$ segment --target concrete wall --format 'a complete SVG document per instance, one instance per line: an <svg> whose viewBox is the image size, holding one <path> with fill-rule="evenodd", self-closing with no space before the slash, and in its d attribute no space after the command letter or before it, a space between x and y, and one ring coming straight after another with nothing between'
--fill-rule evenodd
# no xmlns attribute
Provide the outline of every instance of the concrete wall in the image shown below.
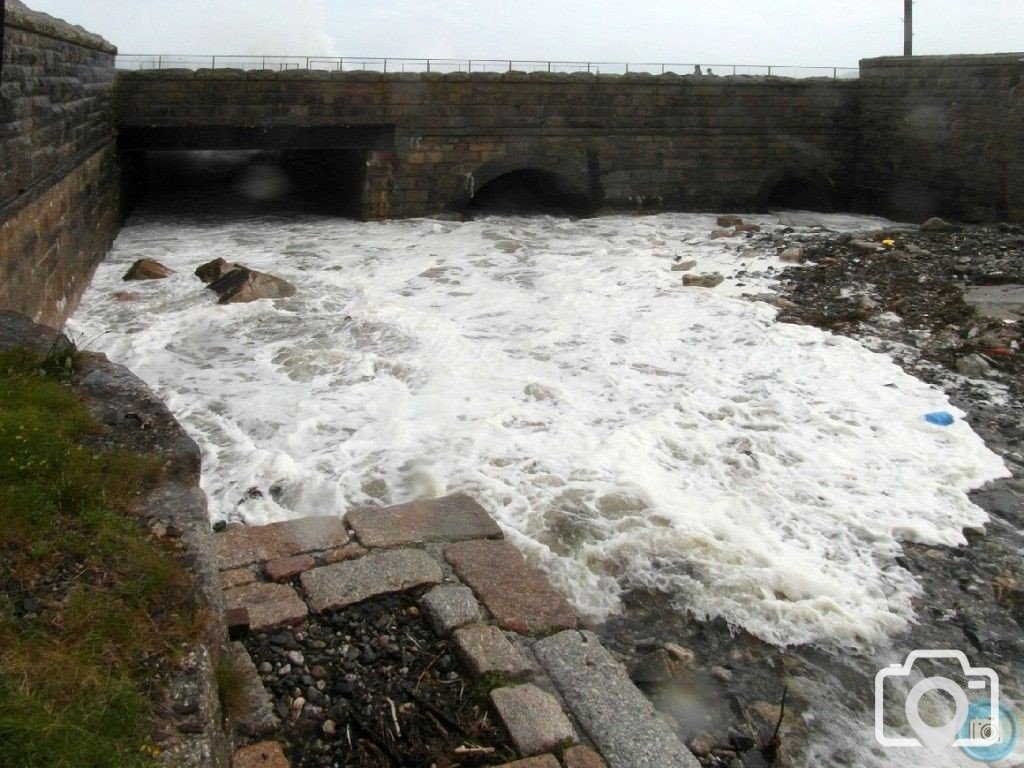
<svg viewBox="0 0 1024 768"><path fill-rule="evenodd" d="M859 205L894 217L919 221L933 214L972 221L1024 217L1024 53L1003 55L885 58L862 60L860 81L861 135L857 179Z"/></svg>
<svg viewBox="0 0 1024 768"><path fill-rule="evenodd" d="M0 308L19 311L42 323L58 327L74 307L111 242L119 223L119 180L113 114L114 48L98 37L9 0L5 17L0 112Z"/></svg>
<svg viewBox="0 0 1024 768"><path fill-rule="evenodd" d="M338 145L346 145L342 130L394 127L391 147L368 146L364 194L365 217L425 215L462 207L485 183L508 171L529 169L552 172L602 209L747 209L760 207L772 184L791 174L839 191L851 189L857 143L857 82L738 77L557 75L549 74L403 74L302 72L164 71L119 74L117 86L118 124L127 130L219 128L226 132L252 126L336 128Z"/></svg>

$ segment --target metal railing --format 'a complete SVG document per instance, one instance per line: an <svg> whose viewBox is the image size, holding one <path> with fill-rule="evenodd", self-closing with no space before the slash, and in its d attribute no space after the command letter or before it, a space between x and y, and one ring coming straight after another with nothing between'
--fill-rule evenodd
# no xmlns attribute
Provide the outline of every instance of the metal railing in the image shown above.
<svg viewBox="0 0 1024 768"><path fill-rule="evenodd" d="M636 63L628 62L495 59L393 58L302 56L132 54L118 54L116 63L117 69L130 70L228 68L247 70L272 70L369 71L387 73L457 73L500 73L516 71L528 72L613 74L622 75L633 73L656 74L696 74L698 65L702 74L725 76L771 76L795 78L825 77L836 79L851 79L859 77L859 69L851 67L813 67L737 64L653 63Z"/></svg>

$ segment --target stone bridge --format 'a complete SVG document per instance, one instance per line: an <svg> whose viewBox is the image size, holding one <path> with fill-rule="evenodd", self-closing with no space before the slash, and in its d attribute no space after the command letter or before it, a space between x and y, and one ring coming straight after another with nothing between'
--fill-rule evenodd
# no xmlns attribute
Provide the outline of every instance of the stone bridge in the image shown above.
<svg viewBox="0 0 1024 768"><path fill-rule="evenodd" d="M304 156L336 173L335 187L350 195L349 208L364 218L419 216L461 210L497 191L526 191L574 214L606 210L762 210L771 199L822 208L847 203L852 188L858 138L858 81L777 78L523 73L489 74L395 74L309 71L255 72L219 70L119 72L115 86L116 122L122 151L182 149L268 149ZM329 152L335 162L320 164Z"/></svg>

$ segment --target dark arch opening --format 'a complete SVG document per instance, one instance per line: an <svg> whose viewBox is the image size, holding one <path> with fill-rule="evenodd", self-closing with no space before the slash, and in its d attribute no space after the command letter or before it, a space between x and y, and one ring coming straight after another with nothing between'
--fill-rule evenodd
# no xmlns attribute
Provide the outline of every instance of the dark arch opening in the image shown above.
<svg viewBox="0 0 1024 768"><path fill-rule="evenodd" d="M585 217L593 214L593 206L588 196L573 188L556 174L546 171L531 169L523 169L505 173L494 178L479 189L466 206L465 211L468 215L506 214L521 215L544 214L560 216Z"/></svg>
<svg viewBox="0 0 1024 768"><path fill-rule="evenodd" d="M802 210L821 212L835 212L838 207L838 201L834 189L826 180L817 180L800 175L787 173L768 185L763 197L763 208L775 210L779 209Z"/></svg>
<svg viewBox="0 0 1024 768"><path fill-rule="evenodd" d="M284 149L280 150L155 150L124 153L124 186L128 208L142 203L150 213L176 215L195 213L203 218L232 217L253 214L273 214L308 213L353 218L359 216L365 169L364 153L356 150L308 149Z"/></svg>

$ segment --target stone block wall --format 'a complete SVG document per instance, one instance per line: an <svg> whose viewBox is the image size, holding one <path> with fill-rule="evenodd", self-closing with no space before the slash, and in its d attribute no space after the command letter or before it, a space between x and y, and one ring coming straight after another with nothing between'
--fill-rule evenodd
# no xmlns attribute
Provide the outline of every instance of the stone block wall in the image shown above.
<svg viewBox="0 0 1024 768"><path fill-rule="evenodd" d="M1008 218L1024 219L1024 85L1024 54L960 56L889 57L862 61L860 83L860 147L857 174L858 199L861 206L896 218L918 221L933 215L980 221Z"/></svg>
<svg viewBox="0 0 1024 768"><path fill-rule="evenodd" d="M490 74L387 74L360 72L246 72L226 70L166 71L119 73L117 88L118 124L124 127L275 126L394 127L394 149L368 147L364 197L365 217L426 215L463 206L477 189L504 172L526 169L551 172L602 209L712 209L760 207L769 184L789 174L817 181L838 191L851 189L857 141L857 82L774 78L522 73Z"/></svg>
<svg viewBox="0 0 1024 768"><path fill-rule="evenodd" d="M19 2L8 2L5 16L2 81L0 85L0 308L19 311L42 323L58 327L75 306L94 269L110 245L119 224L119 177L116 155L113 111L114 47L97 36L46 15L28 10Z"/></svg>

